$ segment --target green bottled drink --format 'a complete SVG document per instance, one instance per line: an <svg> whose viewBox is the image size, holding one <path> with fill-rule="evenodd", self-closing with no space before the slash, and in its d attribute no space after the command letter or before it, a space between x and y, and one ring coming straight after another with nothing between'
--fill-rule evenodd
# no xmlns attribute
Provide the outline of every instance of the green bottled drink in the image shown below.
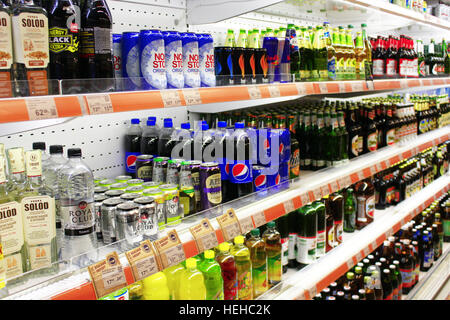
<svg viewBox="0 0 450 320"><path fill-rule="evenodd" d="M356 200L352 188L348 188L346 191L345 195L344 212L344 223L343 230L348 233L351 233L355 231L356 217Z"/></svg>
<svg viewBox="0 0 450 320"><path fill-rule="evenodd" d="M282 251L281 244L281 237L280 233L276 229L276 225L274 221L270 221L267 225L267 229L263 232L263 239L265 243L267 256L268 272L268 278L269 288L281 282L282 272L282 266L281 255Z"/></svg>
<svg viewBox="0 0 450 320"><path fill-rule="evenodd" d="M206 290L206 300L224 300L223 281L220 265L214 260L215 254L213 250L206 250L204 253L204 260L200 263L198 268L202 273L204 278L204 282Z"/></svg>
<svg viewBox="0 0 450 320"><path fill-rule="evenodd" d="M252 270L252 265L250 255L250 251L244 244L244 236L238 236L234 238L234 245L231 250L231 254L234 256L235 260L236 267L238 275L238 300L253 300Z"/></svg>
<svg viewBox="0 0 450 320"><path fill-rule="evenodd" d="M316 258L317 225L317 218L316 211L312 205L307 205L297 210L298 219L297 224L298 231L297 234L297 269L300 269L314 262Z"/></svg>
<svg viewBox="0 0 450 320"><path fill-rule="evenodd" d="M316 81L328 81L328 57L326 44L326 40L324 36L323 28L319 26L316 29L314 36L313 49L314 55L314 59L312 79Z"/></svg>
<svg viewBox="0 0 450 320"><path fill-rule="evenodd" d="M245 244L250 251L250 256L252 264L252 274L253 294L253 298L255 298L267 291L267 262L266 247L264 242L260 236L260 230L257 228L250 231L250 237L246 239Z"/></svg>
<svg viewBox="0 0 450 320"><path fill-rule="evenodd" d="M316 258L319 258L326 254L326 211L325 204L321 201L316 201L311 204L316 212L317 218L317 230L316 253Z"/></svg>
<svg viewBox="0 0 450 320"><path fill-rule="evenodd" d="M333 164L335 160L335 151L336 147L337 135L338 135L336 125L337 127L337 122L336 120L335 113L331 114L329 111L327 114L326 112L326 120L327 126L326 124L327 129L325 133L326 135L324 141L326 148L325 147L326 165L328 167L333 166Z"/></svg>

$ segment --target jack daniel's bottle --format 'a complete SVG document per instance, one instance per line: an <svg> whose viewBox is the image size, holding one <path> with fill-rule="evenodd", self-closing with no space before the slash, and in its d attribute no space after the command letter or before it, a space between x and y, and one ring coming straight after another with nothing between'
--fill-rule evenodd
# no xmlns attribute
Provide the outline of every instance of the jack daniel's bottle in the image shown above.
<svg viewBox="0 0 450 320"><path fill-rule="evenodd" d="M21 96L45 95L48 94L48 78L49 50L48 27L48 20L46 11L41 7L35 5L33 0L20 0L13 5L12 14L12 23L14 54L14 59L13 70L15 85L15 94Z"/></svg>

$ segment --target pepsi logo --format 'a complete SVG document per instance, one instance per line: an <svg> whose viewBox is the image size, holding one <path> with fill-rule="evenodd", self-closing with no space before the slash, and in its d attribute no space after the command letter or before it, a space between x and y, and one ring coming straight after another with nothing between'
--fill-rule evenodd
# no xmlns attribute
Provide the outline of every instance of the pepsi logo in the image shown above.
<svg viewBox="0 0 450 320"><path fill-rule="evenodd" d="M255 187L260 188L266 186L267 179L266 175L262 174L258 176L257 176L254 181Z"/></svg>
<svg viewBox="0 0 450 320"><path fill-rule="evenodd" d="M225 169L226 175L229 175L230 173L230 164L228 163L225 165Z"/></svg>
<svg viewBox="0 0 450 320"><path fill-rule="evenodd" d="M137 156L135 155L129 155L126 159L126 163L128 168L135 167L136 159L137 161Z"/></svg>
<svg viewBox="0 0 450 320"><path fill-rule="evenodd" d="M246 179L249 175L249 170L248 166L242 163L237 163L239 164L235 164L232 169L232 174L235 179L239 181L242 181Z"/></svg>

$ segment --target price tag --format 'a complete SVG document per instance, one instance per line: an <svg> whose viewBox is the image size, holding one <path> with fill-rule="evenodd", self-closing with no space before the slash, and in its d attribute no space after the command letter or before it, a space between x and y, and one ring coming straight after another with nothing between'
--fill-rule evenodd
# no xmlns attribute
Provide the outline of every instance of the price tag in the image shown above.
<svg viewBox="0 0 450 320"><path fill-rule="evenodd" d="M25 99L26 106L28 111L30 121L31 120L37 120L57 118L58 114L54 98L50 97L42 97L38 98L31 98Z"/></svg>
<svg viewBox="0 0 450 320"><path fill-rule="evenodd" d="M86 103L88 107L89 113L91 115L110 113L114 113L113 108L111 100L109 94L100 94L96 95L86 95L85 98Z"/></svg>
<svg viewBox="0 0 450 320"><path fill-rule="evenodd" d="M326 83L323 83L319 82L319 89L321 94L325 94L328 93L328 88Z"/></svg>
<svg viewBox="0 0 450 320"><path fill-rule="evenodd" d="M308 204L310 202L309 197L307 193L303 193L305 194L301 194L300 196L302 204L302 206L304 206Z"/></svg>
<svg viewBox="0 0 450 320"><path fill-rule="evenodd" d="M352 183L350 176L346 176L339 179L339 184L341 188L347 187L351 185Z"/></svg>
<svg viewBox="0 0 450 320"><path fill-rule="evenodd" d="M241 229L243 234L245 234L249 232L253 229L255 228L253 222L253 221L251 216L249 216L244 218L239 221Z"/></svg>
<svg viewBox="0 0 450 320"><path fill-rule="evenodd" d="M285 201L283 204L285 210L285 214L287 214L295 210L295 206L293 200L292 199Z"/></svg>
<svg viewBox="0 0 450 320"><path fill-rule="evenodd" d="M408 81L405 79L400 79L400 86L402 89L407 88L408 88Z"/></svg>
<svg viewBox="0 0 450 320"><path fill-rule="evenodd" d="M330 192L328 187L328 183L327 185L321 186L321 192L322 196L328 195Z"/></svg>
<svg viewBox="0 0 450 320"><path fill-rule="evenodd" d="M352 82L351 84L352 90L353 92L358 91L363 91L363 86L362 82Z"/></svg>
<svg viewBox="0 0 450 320"><path fill-rule="evenodd" d="M322 197L322 192L320 187L318 188L317 188L314 190L313 191L314 199L316 200L320 200Z"/></svg>
<svg viewBox="0 0 450 320"><path fill-rule="evenodd" d="M198 89L183 89L183 93L186 104L187 105L197 105L202 104L201 97Z"/></svg>
<svg viewBox="0 0 450 320"><path fill-rule="evenodd" d="M348 260L346 264L347 264L348 269L351 269L354 265L353 258L352 258Z"/></svg>
<svg viewBox="0 0 450 320"><path fill-rule="evenodd" d="M317 287L315 286L313 286L309 291L310 298L313 299L317 294Z"/></svg>
<svg viewBox="0 0 450 320"><path fill-rule="evenodd" d="M267 223L265 215L263 211L261 211L256 213L252 216L252 217L254 224L257 227L261 226Z"/></svg>
<svg viewBox="0 0 450 320"><path fill-rule="evenodd" d="M160 269L153 247L150 241L146 239L146 241L141 242L140 246L131 250L126 252L125 254L129 262L135 281L139 281L159 271Z"/></svg>
<svg viewBox="0 0 450 320"><path fill-rule="evenodd" d="M280 91L278 86L273 85L269 85L268 88L270 96L270 97L275 98L275 97L279 97L281 96Z"/></svg>
<svg viewBox="0 0 450 320"><path fill-rule="evenodd" d="M248 86L248 92L251 100L252 99L261 99L262 97L261 92L259 88L260 87L254 86Z"/></svg>
<svg viewBox="0 0 450 320"><path fill-rule="evenodd" d="M362 260L362 256L361 252L358 252L355 257L356 257L356 259L358 262Z"/></svg>
<svg viewBox="0 0 450 320"><path fill-rule="evenodd" d="M164 105L164 107L170 107L181 106L181 100L179 95L178 90L164 90L160 92Z"/></svg>
<svg viewBox="0 0 450 320"><path fill-rule="evenodd" d="M199 253L217 246L219 244L217 238L215 231L210 222L207 218L203 218L200 223L190 228L190 230L196 242Z"/></svg>
<svg viewBox="0 0 450 320"><path fill-rule="evenodd" d="M346 88L345 83L341 82L339 82L338 85L339 89L339 93L344 93L346 92Z"/></svg>
<svg viewBox="0 0 450 320"><path fill-rule="evenodd" d="M161 261L162 269L164 269L177 264L187 259L186 258L184 250L180 240L177 233L175 229L171 229L173 230L168 231L167 235L164 237L154 241L154 245L160 256Z"/></svg>
<svg viewBox="0 0 450 320"><path fill-rule="evenodd" d="M296 87L299 95L307 95L307 92L306 87L304 83L296 83Z"/></svg>
<svg viewBox="0 0 450 320"><path fill-rule="evenodd" d="M333 181L330 183L331 189L331 193L335 192L339 190L338 182L337 181Z"/></svg>
<svg viewBox="0 0 450 320"><path fill-rule="evenodd" d="M229 241L233 239L237 236L242 234L242 232L240 228L240 225L235 212L233 208L229 208L226 213L216 218L222 230L223 236L225 241Z"/></svg>
<svg viewBox="0 0 450 320"><path fill-rule="evenodd" d="M366 81L366 83L368 90L374 90L374 85L373 81Z"/></svg>
<svg viewBox="0 0 450 320"><path fill-rule="evenodd" d="M100 261L88 267L88 270L91 277L95 292L97 299L111 293L124 287L127 286L127 283L124 271L122 267L117 252L112 252L106 256L106 259Z"/></svg>

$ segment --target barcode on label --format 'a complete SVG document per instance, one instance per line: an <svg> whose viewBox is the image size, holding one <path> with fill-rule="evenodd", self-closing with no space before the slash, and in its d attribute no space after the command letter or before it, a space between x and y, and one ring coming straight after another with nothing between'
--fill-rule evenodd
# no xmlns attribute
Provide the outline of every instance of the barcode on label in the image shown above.
<svg viewBox="0 0 450 320"><path fill-rule="evenodd" d="M279 87L274 85L269 85L268 88L270 96L270 97L274 98L272 97L280 97L281 94L280 93Z"/></svg>
<svg viewBox="0 0 450 320"><path fill-rule="evenodd" d="M250 98L251 99L261 99L262 97L260 89L256 86L250 86L248 87L248 91Z"/></svg>
<svg viewBox="0 0 450 320"><path fill-rule="evenodd" d="M251 216L249 216L244 218L239 221L241 228L243 234L244 232L244 234L252 230L254 227Z"/></svg>
<svg viewBox="0 0 450 320"><path fill-rule="evenodd" d="M255 226L257 227L261 226L267 223L265 215L263 211L262 211L255 213L253 216L252 215Z"/></svg>
<svg viewBox="0 0 450 320"><path fill-rule="evenodd" d="M184 98L187 106L188 105L197 105L202 103L200 93L198 89L184 89L183 92Z"/></svg>
<svg viewBox="0 0 450 320"><path fill-rule="evenodd" d="M40 98L35 98L25 99L26 105L28 112L30 120L35 120L50 119L58 117L56 105L54 98L48 97L44 97Z"/></svg>
<svg viewBox="0 0 450 320"><path fill-rule="evenodd" d="M198 246L199 252L203 252L204 251L212 248L217 246L218 245L218 241L215 232L211 232L202 236L196 240Z"/></svg>
<svg viewBox="0 0 450 320"><path fill-rule="evenodd" d="M113 113L113 108L111 100L109 95L107 94L103 94L101 95L86 95L85 98L87 106L88 106L89 114L93 115L98 114Z"/></svg>
<svg viewBox="0 0 450 320"><path fill-rule="evenodd" d="M164 105L164 107L171 107L180 106L181 104L181 100L179 94L177 90L164 90L160 92Z"/></svg>

